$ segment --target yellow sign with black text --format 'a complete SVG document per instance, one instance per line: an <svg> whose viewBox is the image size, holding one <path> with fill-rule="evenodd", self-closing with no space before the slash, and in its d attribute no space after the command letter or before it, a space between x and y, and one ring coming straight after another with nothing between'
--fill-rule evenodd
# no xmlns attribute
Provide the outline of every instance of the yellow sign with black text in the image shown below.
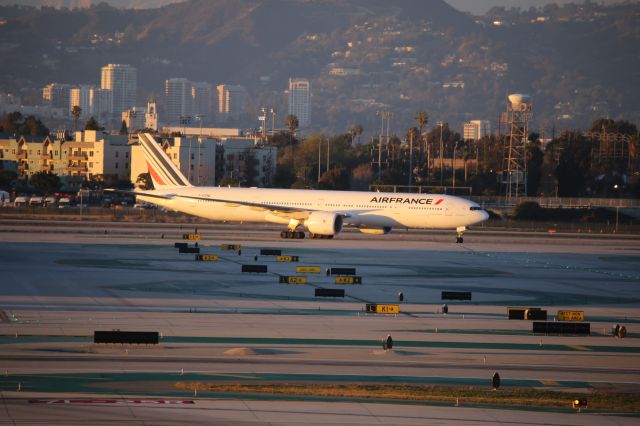
<svg viewBox="0 0 640 426"><path fill-rule="evenodd" d="M338 284L362 284L362 277L358 276L336 276L335 279L335 283Z"/></svg>
<svg viewBox="0 0 640 426"><path fill-rule="evenodd" d="M385 314L399 314L399 305L377 304L366 304L366 312L370 313Z"/></svg>
<svg viewBox="0 0 640 426"><path fill-rule="evenodd" d="M200 234L183 234L182 237L183 239L188 240L192 240L196 241L201 239L201 238Z"/></svg>
<svg viewBox="0 0 640 426"><path fill-rule="evenodd" d="M218 261L219 259L220 258L216 255L206 254L197 254L194 258L198 261Z"/></svg>
<svg viewBox="0 0 640 426"><path fill-rule="evenodd" d="M296 266L295 270L297 274L298 273L320 273L321 271L321 267L319 266Z"/></svg>
<svg viewBox="0 0 640 426"><path fill-rule="evenodd" d="M299 261L299 257L297 256L276 256L276 261L279 262L297 262Z"/></svg>
<svg viewBox="0 0 640 426"><path fill-rule="evenodd" d="M577 311L559 310L557 316L557 320L560 321L584 321L585 315L584 316L584 311Z"/></svg>
<svg viewBox="0 0 640 426"><path fill-rule="evenodd" d="M279 283L284 284L306 284L307 282L307 277L305 276L280 276L279 279Z"/></svg>

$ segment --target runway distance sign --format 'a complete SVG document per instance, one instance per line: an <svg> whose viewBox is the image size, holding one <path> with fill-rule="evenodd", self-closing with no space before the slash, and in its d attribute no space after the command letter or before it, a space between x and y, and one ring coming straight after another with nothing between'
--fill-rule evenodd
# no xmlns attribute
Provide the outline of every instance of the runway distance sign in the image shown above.
<svg viewBox="0 0 640 426"><path fill-rule="evenodd" d="M194 240L196 241L201 239L201 238L200 234L183 234L182 237L183 239L188 240Z"/></svg>
<svg viewBox="0 0 640 426"><path fill-rule="evenodd" d="M33 399L28 401L31 404L103 404L116 404L120 405L139 404L164 405L172 405L195 404L195 401L191 400L173 400L151 399Z"/></svg>
<svg viewBox="0 0 640 426"><path fill-rule="evenodd" d="M366 312L370 313L385 314L399 314L399 305L381 304L366 304L365 309L366 307Z"/></svg>
<svg viewBox="0 0 640 426"><path fill-rule="evenodd" d="M362 284L362 277L360 276L336 276L335 279L335 283L338 284Z"/></svg>
<svg viewBox="0 0 640 426"><path fill-rule="evenodd" d="M280 276L279 279L279 283L284 284L306 284L307 282L307 277L305 276Z"/></svg>
<svg viewBox="0 0 640 426"><path fill-rule="evenodd" d="M584 316L584 311L577 311L559 310L557 316L557 320L560 321L584 321L585 315Z"/></svg>
<svg viewBox="0 0 640 426"><path fill-rule="evenodd" d="M321 271L321 267L319 266L296 266L295 270L297 274L298 273L320 273Z"/></svg>
<svg viewBox="0 0 640 426"><path fill-rule="evenodd" d="M299 257L297 256L284 256L280 255L282 256L276 256L276 261L279 262L297 262L299 261Z"/></svg>
<svg viewBox="0 0 640 426"><path fill-rule="evenodd" d="M199 254L195 256L195 260L200 261L217 261L219 260L219 256L210 254Z"/></svg>

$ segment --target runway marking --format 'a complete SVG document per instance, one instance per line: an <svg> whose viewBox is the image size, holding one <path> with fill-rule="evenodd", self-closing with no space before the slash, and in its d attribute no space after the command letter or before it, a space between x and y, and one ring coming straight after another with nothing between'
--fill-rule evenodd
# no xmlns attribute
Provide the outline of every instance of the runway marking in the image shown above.
<svg viewBox="0 0 640 426"><path fill-rule="evenodd" d="M568 347L574 349L574 350L583 351L592 351L592 349L588 347L580 345L568 345Z"/></svg>
<svg viewBox="0 0 640 426"><path fill-rule="evenodd" d="M159 404L175 405L182 404L195 404L195 401L191 400L174 400L152 399L123 399L125 400L117 399L34 399L27 401L31 404Z"/></svg>
<svg viewBox="0 0 640 426"><path fill-rule="evenodd" d="M558 382L554 380L540 380L540 383L546 386L560 386L559 382Z"/></svg>

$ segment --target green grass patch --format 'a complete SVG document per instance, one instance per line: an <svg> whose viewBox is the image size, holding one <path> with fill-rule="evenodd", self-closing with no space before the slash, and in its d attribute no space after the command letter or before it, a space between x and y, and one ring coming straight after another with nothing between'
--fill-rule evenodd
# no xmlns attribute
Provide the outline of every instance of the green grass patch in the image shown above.
<svg viewBox="0 0 640 426"><path fill-rule="evenodd" d="M570 408L574 397L587 398L589 409L598 411L636 413L640 411L640 395L633 394L593 391L586 395L582 393L575 394L564 392L518 388L494 390L486 388L473 387L405 385L360 384L324 384L320 383L306 384L238 384L195 382L176 382L175 389L182 390L212 392L223 394L229 393L238 394L250 394L336 398L416 401L459 404L503 405L519 407Z"/></svg>

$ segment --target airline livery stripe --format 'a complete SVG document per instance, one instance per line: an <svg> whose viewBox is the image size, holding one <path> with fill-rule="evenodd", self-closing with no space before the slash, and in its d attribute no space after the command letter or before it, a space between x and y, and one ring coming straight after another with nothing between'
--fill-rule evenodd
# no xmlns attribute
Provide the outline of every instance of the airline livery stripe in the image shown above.
<svg viewBox="0 0 640 426"><path fill-rule="evenodd" d="M162 152L160 146L151 139L146 137L144 134L145 137L141 138L142 141L145 147L152 151L153 151L152 157L156 160L155 163L159 162L159 168L166 176L168 173L169 180L173 183L178 186L188 186L188 183L183 180L176 172L171 166L168 162L169 161L164 152Z"/></svg>
<svg viewBox="0 0 640 426"><path fill-rule="evenodd" d="M165 169L158 163L158 159L149 152L145 152L146 159L150 162L151 166L155 169L157 175L162 176L164 181L165 181L165 185L169 185L178 186L178 183L170 176L172 175L167 174Z"/></svg>
<svg viewBox="0 0 640 426"><path fill-rule="evenodd" d="M153 180L158 182L161 185L166 185L162 178L157 174L154 168L150 165L149 161L147 161L147 167L150 174Z"/></svg>
<svg viewBox="0 0 640 426"><path fill-rule="evenodd" d="M168 163L169 160L166 158L166 154L162 152L160 147L153 139L145 137L143 139L145 143L145 147L149 148L149 151L152 151L151 156L160 172L164 174L168 178L167 180L177 186L184 186L186 185L175 172Z"/></svg>

